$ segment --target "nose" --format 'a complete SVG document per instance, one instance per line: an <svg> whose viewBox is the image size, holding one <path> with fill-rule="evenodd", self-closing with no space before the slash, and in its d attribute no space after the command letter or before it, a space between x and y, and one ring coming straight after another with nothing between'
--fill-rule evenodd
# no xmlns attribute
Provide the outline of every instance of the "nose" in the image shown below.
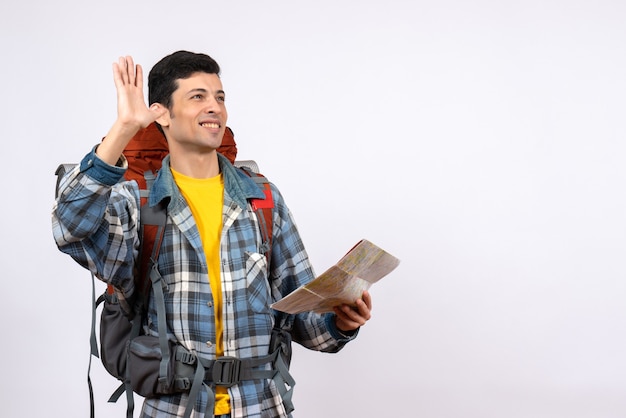
<svg viewBox="0 0 626 418"><path fill-rule="evenodd" d="M217 98L213 97L209 97L206 102L206 105L204 111L206 113L219 113L221 112L221 108L219 103L218 102Z"/></svg>

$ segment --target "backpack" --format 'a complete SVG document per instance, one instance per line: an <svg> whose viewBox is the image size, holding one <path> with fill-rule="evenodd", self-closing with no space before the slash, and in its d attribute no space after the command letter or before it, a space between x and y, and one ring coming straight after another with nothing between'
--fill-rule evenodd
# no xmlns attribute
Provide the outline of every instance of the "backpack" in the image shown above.
<svg viewBox="0 0 626 418"><path fill-rule="evenodd" d="M87 377L90 399L90 417L95 418L93 390L90 376L91 356L99 357L108 372L122 382L108 402L116 402L125 392L127 400L127 418L133 418L134 404L133 392L145 397L150 397L188 391L190 397L184 417L189 417L204 380L208 378L217 385L230 387L242 380L256 378L274 379L288 413L294 410L291 398L295 382L289 373L291 354L291 335L275 326L272 332L269 355L253 359L238 359L230 357L221 357L214 361L206 361L167 339L163 287L156 264L167 218L166 207L149 208L146 204L149 191L164 158L169 152L165 138L154 122L136 134L123 151L129 165L125 175L126 180L135 180L139 185L141 201L140 250L139 265L135 273L135 294L132 300L125 300L110 284L102 295L95 297L95 279L92 273L92 289L93 309L90 344L91 352ZM258 172L258 166L251 160L235 161L237 149L232 130L227 127L219 152L225 156L237 167L245 172L264 192L266 199L252 199L250 203L257 217L262 239L261 248L269 262L271 254L273 200L268 180ZM159 337L143 335L143 325L152 288L154 292L158 318ZM74 165L62 163L57 170L57 191L61 179ZM102 305L100 320L100 350L95 333L96 311ZM272 370L258 371L251 368L272 362ZM206 408L212 414L212 402Z"/></svg>

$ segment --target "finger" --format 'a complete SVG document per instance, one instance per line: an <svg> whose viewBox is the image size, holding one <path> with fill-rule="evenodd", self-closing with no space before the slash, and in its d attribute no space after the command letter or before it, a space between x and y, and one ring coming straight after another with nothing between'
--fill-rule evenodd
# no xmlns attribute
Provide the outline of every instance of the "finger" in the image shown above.
<svg viewBox="0 0 626 418"><path fill-rule="evenodd" d="M345 331L354 329L360 326L356 323L343 312L341 308L336 307L334 308L336 317L336 324L338 328Z"/></svg>
<svg viewBox="0 0 626 418"><path fill-rule="evenodd" d="M363 293L362 299L366 305L369 311L370 310L371 312L372 306L372 302L370 293L366 290Z"/></svg>
<svg viewBox="0 0 626 418"><path fill-rule="evenodd" d="M355 320L359 320L359 321L363 320L368 321L371 317L371 313L367 305L362 301L358 301L357 305L358 311L357 313L359 318L354 318Z"/></svg>
<svg viewBox="0 0 626 418"><path fill-rule="evenodd" d="M120 88L123 84L123 83L120 66L118 62L112 64L114 82L116 87Z"/></svg>
<svg viewBox="0 0 626 418"><path fill-rule="evenodd" d="M364 319L367 314L367 309L361 300L361 307L357 302L357 306L343 305L341 306L341 310L347 320L360 323Z"/></svg>
<svg viewBox="0 0 626 418"><path fill-rule="evenodd" d="M135 85L143 91L143 70L141 65L137 63L136 68L136 78Z"/></svg>
<svg viewBox="0 0 626 418"><path fill-rule="evenodd" d="M130 56L126 56L125 59L127 68L129 84L135 86L137 77L134 62L132 57Z"/></svg>
<svg viewBox="0 0 626 418"><path fill-rule="evenodd" d="M366 301L362 299L356 300L356 310L352 311L356 314L352 316L352 319L359 321L363 319L366 321L371 318L371 313L370 309L371 305L371 301ZM368 298L365 296L364 294L364 298Z"/></svg>
<svg viewBox="0 0 626 418"><path fill-rule="evenodd" d="M128 73L128 68L127 63L125 57L120 57L118 61L118 65L120 74L120 78L123 84L128 84L129 80Z"/></svg>
<svg viewBox="0 0 626 418"><path fill-rule="evenodd" d="M345 329L354 329L361 326L365 324L367 320L356 312L354 309L346 305L344 305L339 309L337 314L338 318L344 325Z"/></svg>

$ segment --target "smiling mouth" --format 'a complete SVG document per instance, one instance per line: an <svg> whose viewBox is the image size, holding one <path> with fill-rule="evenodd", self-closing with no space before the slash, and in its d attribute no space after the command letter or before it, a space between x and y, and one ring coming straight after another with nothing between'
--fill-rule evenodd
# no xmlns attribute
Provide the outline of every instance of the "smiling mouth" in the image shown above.
<svg viewBox="0 0 626 418"><path fill-rule="evenodd" d="M211 122L204 122L199 125L205 128L217 129L220 127L219 123Z"/></svg>

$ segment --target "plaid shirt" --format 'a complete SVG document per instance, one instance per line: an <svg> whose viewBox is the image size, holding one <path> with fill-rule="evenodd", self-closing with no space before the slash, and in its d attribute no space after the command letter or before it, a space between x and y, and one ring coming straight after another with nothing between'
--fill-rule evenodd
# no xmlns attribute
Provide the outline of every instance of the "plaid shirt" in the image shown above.
<svg viewBox="0 0 626 418"><path fill-rule="evenodd" d="M244 359L268 355L271 331L275 323L290 331L294 341L310 349L327 352L336 352L357 335L345 336L335 327L333 314L320 315L312 313L289 315L272 310L269 305L314 278L314 273L290 212L277 188L271 184L275 207L270 270L265 256L260 249L261 237L257 219L249 203L249 199L265 197L258 186L247 176L218 154L225 185L223 216L224 221L220 247L222 262L221 280L223 293L224 355ZM136 182L122 180L127 164L122 156L121 167L110 166L95 156L95 147L77 167L62 179L52 215L53 234L59 248L101 280L113 285L127 295L134 293L133 269L138 260L139 238L139 190ZM206 262L199 234L190 209L173 181L167 156L148 197L150 206L168 198L166 230L158 261L158 268L166 283L165 297L168 337L208 360L215 358L215 320ZM245 380L229 389L232 417L287 417L286 412L276 386L272 380ZM187 405L187 393L145 400L141 417L181 417ZM192 416L203 417L208 395L202 391ZM156 310L151 306L147 323L148 332L157 335Z"/></svg>

